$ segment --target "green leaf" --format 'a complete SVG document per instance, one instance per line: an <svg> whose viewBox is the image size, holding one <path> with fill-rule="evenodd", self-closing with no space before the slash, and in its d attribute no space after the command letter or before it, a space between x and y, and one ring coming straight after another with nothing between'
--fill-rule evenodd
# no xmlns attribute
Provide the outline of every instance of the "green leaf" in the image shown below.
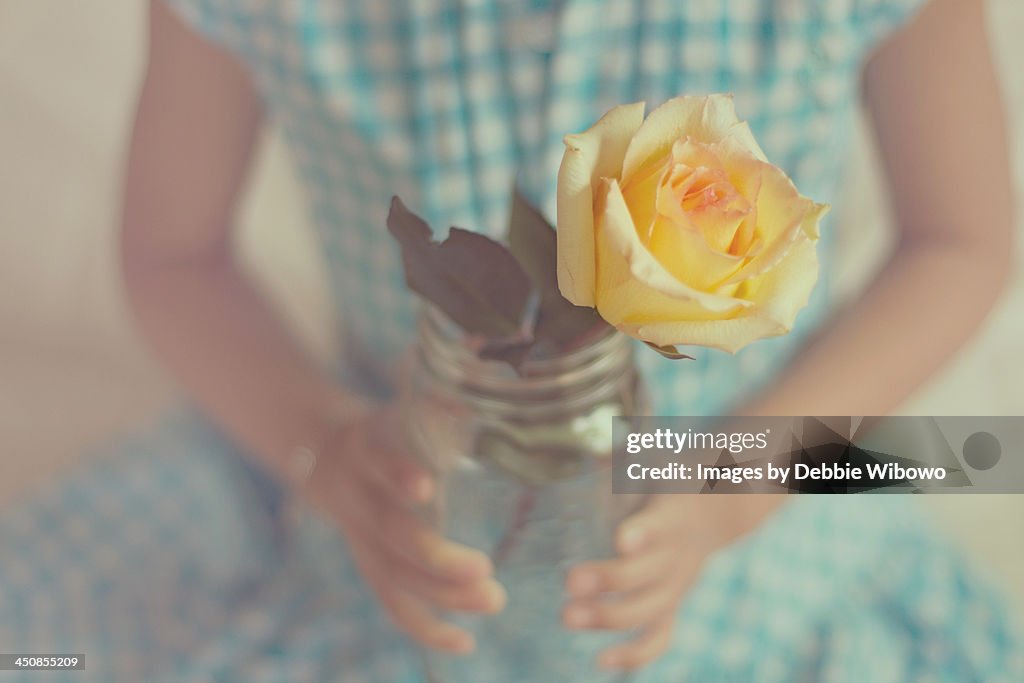
<svg viewBox="0 0 1024 683"><path fill-rule="evenodd" d="M537 341L545 344L557 352L564 352L576 346L594 330L607 327L607 323L592 308L575 306L561 295L557 281L557 243L555 230L539 211L516 188L513 193L508 240L512 252L529 276L540 295L540 309L535 332Z"/></svg>
<svg viewBox="0 0 1024 683"><path fill-rule="evenodd" d="M411 289L439 308L468 334L483 336L500 347L503 339L521 341L532 338L532 318L529 305L532 287L529 276L505 247L483 235L453 227L445 240L439 243L434 240L429 225L409 210L398 197L394 197L387 220L388 230L401 246L406 282Z"/></svg>

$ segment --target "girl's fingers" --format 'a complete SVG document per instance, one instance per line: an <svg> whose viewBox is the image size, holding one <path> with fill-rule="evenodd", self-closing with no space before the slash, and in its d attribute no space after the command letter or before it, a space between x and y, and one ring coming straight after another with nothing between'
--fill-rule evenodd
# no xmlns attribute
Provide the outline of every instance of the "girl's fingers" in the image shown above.
<svg viewBox="0 0 1024 683"><path fill-rule="evenodd" d="M491 576L493 572L492 564L485 553L453 542L443 537L436 530L404 508L393 505L384 505L379 511L379 517L374 525L381 543L423 570L439 578L460 581L480 580Z"/></svg>
<svg viewBox="0 0 1024 683"><path fill-rule="evenodd" d="M376 473L398 491L404 499L414 503L422 504L432 499L435 492L434 482L426 467L409 457L409 447L403 436L404 431L400 426L403 418L397 410L393 409L386 412L372 422L366 433L367 444L377 457Z"/></svg>
<svg viewBox="0 0 1024 683"><path fill-rule="evenodd" d="M678 570L680 553L670 546L654 548L640 554L595 562L582 563L570 571L567 580L567 590L573 598L584 598L607 592L614 593L632 592L645 587Z"/></svg>
<svg viewBox="0 0 1024 683"><path fill-rule="evenodd" d="M475 644L470 634L452 625L442 621L432 614L430 608L417 598L403 591L393 583L378 557L364 545L353 544L353 557L360 573L396 627L415 641L429 648L461 654L472 651Z"/></svg>
<svg viewBox="0 0 1024 683"><path fill-rule="evenodd" d="M472 582L455 583L435 578L404 562L394 561L389 564L386 571L390 572L390 578L394 583L431 606L455 611L488 614L496 614L503 609L507 601L507 595L503 587L495 580L490 578Z"/></svg>
<svg viewBox="0 0 1024 683"><path fill-rule="evenodd" d="M393 500L383 492L375 493L367 487L352 486L348 490L348 532L359 536L364 542L386 549L388 556L401 558L423 571L439 579L454 581L471 581L484 579L493 575L493 566L486 554L448 540L409 509Z"/></svg>
<svg viewBox="0 0 1024 683"><path fill-rule="evenodd" d="M461 654L469 653L475 646L472 636L467 632L437 618L425 604L417 598L385 582L373 581L374 589L382 605L397 626L411 638L424 646L438 650Z"/></svg>
<svg viewBox="0 0 1024 683"><path fill-rule="evenodd" d="M613 599L583 600L572 601L566 607L563 613L563 621L568 628L576 630L626 630L646 626L655 622L676 609L682 592L682 582L674 579L659 582L639 591Z"/></svg>
<svg viewBox="0 0 1024 683"><path fill-rule="evenodd" d="M673 611L658 620L645 630L636 638L626 643L610 648L601 654L599 658L599 665L603 668L629 670L640 668L658 659L669 647L674 629L676 616Z"/></svg>
<svg viewBox="0 0 1024 683"><path fill-rule="evenodd" d="M670 536L676 536L685 523L685 496L664 494L652 497L646 505L625 520L617 529L615 543L618 553L625 556L638 554L660 539ZM674 539L677 543L680 539Z"/></svg>
<svg viewBox="0 0 1024 683"><path fill-rule="evenodd" d="M430 501L436 492L433 479L425 469L404 456L373 451L371 459L375 462L365 465L364 478L396 501L408 506L421 505Z"/></svg>
<svg viewBox="0 0 1024 683"><path fill-rule="evenodd" d="M365 424L354 425L344 434L336 448L346 450L339 459L349 470L357 469L364 479L403 503L412 504L421 504L431 500L435 492L434 482L426 468L410 459L403 451L401 442L393 436L397 430L387 427L394 421L386 415L375 417ZM352 471L341 474L351 476Z"/></svg>

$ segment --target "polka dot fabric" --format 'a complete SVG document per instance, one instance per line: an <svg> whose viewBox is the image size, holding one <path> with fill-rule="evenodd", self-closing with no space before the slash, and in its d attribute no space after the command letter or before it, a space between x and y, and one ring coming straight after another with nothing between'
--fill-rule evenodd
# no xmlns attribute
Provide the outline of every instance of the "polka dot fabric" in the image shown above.
<svg viewBox="0 0 1024 683"><path fill-rule="evenodd" d="M583 130L613 105L644 99L651 107L679 93L731 92L768 153L814 200L833 200L850 129L859 65L869 48L911 13L919 0L330 0L169 0L193 27L234 54L250 70L270 111L287 137L319 230L351 351L342 374L365 387L386 388L388 360L410 340L416 302L403 285L397 251L383 227L390 196L398 194L440 230L453 224L498 236L505 228L509 189L515 180L550 217L563 134ZM86 652L86 671L63 674L0 672L0 682L149 683L426 683L417 651L392 628L365 588L341 537L315 516L289 514L291 503L201 416L185 409L110 448L93 468L58 482L0 521L0 644L5 652ZM1024 648L995 591L930 531L904 496L808 497L794 500L748 539L713 557L681 607L670 654L630 679L630 683L797 683L1024 682ZM648 351L637 354L660 414L715 414L772 378L829 309L827 276L790 337L758 343L735 356L701 350L695 363L671 363ZM833 243L827 225L821 249L826 276Z"/></svg>

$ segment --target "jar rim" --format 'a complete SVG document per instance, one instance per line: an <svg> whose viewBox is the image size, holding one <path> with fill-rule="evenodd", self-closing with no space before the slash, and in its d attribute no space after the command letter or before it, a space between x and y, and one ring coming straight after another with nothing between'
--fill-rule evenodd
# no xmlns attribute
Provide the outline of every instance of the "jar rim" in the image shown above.
<svg viewBox="0 0 1024 683"><path fill-rule="evenodd" d="M487 394L510 394L514 396L524 396L559 388L566 389L584 385L629 365L632 349L627 337L611 327L587 343L560 355L526 360L517 373L509 364L494 360L481 359L465 342L466 336L447 315L432 305L425 305L421 313L419 322L422 359L441 379L457 382L464 388L471 388Z"/></svg>

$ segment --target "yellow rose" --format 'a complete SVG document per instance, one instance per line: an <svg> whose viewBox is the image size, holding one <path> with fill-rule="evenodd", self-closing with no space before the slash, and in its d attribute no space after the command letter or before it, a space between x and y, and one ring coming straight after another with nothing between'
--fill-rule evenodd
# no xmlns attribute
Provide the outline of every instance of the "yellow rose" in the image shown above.
<svg viewBox="0 0 1024 683"><path fill-rule="evenodd" d="M818 222L829 208L803 197L783 171L768 162L746 123L738 120L731 96L717 95L706 97L678 97L658 107L644 120L644 102L614 108L585 133L567 136L557 187L558 284L563 296L576 305L596 307L601 316L624 333L659 346L699 345L733 352L759 338L787 333L806 304L817 277Z"/></svg>

